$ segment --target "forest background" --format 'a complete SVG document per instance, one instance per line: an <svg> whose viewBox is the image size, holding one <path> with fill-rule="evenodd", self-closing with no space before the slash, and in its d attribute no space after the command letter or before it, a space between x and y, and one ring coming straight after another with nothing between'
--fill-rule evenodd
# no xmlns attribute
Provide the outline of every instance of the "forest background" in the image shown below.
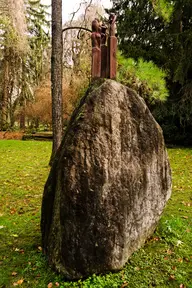
<svg viewBox="0 0 192 288"><path fill-rule="evenodd" d="M119 45L118 60L118 71L117 80L134 89L143 97L152 113L163 129L166 142L172 144L191 145L192 139L191 127L192 107L192 69L191 65L192 53L192 6L189 0L172 1L164 0L114 1L111 11L117 13L117 29ZM51 61L50 6L42 4L40 0L16 1L18 2L0 0L0 117L0 131L21 130L27 132L52 129L50 66ZM91 51L90 33L78 30L67 30L63 35L63 115L65 127L71 114L81 97L90 85ZM91 23L94 18L107 19L106 12L100 4L91 1L87 3L81 3L81 9L85 12L76 17L76 13L72 14L71 20L64 23L64 27L78 26L91 29Z"/></svg>

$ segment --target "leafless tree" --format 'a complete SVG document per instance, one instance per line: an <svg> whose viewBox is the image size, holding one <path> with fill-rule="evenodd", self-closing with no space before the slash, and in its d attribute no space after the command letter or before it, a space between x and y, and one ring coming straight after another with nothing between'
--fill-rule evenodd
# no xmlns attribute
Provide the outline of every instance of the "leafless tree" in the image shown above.
<svg viewBox="0 0 192 288"><path fill-rule="evenodd" d="M90 0L89 2L81 2L77 10L72 13L71 20L65 23L63 30L63 62L65 74L67 73L71 75L71 82L73 86L73 80L74 78L83 76L85 80L85 76L88 81L90 77L91 59L91 23L94 18L99 18L99 19L103 18L104 13L104 9L101 5ZM83 11L82 15L79 11Z"/></svg>

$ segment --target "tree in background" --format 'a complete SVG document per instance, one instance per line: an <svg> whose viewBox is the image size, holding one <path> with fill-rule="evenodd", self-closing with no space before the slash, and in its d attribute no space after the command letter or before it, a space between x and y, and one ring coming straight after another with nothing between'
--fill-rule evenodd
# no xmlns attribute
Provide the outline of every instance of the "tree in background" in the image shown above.
<svg viewBox="0 0 192 288"><path fill-rule="evenodd" d="M92 0L85 4L81 4L77 10L73 15L70 21L69 21L64 24L63 35L63 55L64 73L64 77L68 76L67 77L68 81L70 81L71 86L80 86L77 82L81 82L81 88L82 92L86 90L90 83L91 77L91 55L92 51L91 42L91 27L93 19L97 18L101 20L104 16L105 12L101 5L92 3ZM74 20L75 13L81 8L85 11L78 18ZM82 27L82 29L79 28L75 29L70 29L73 27ZM67 28L69 30L64 30Z"/></svg>
<svg viewBox="0 0 192 288"><path fill-rule="evenodd" d="M26 33L27 29L25 18L25 9L24 5L23 0L20 0L16 2L11 0L5 1L6 0L1 0L0 5L0 37L1 41L0 52L1 69L0 74L1 78L0 79L2 90L1 88L0 95L0 129L6 128L9 116L12 122L12 112L13 108L11 104L12 104L12 94L16 91L14 91L16 79L15 70L17 70L19 66L20 61L26 52L28 45L26 37Z"/></svg>
<svg viewBox="0 0 192 288"><path fill-rule="evenodd" d="M62 138L63 132L62 103L62 87L63 67L62 63L63 53L62 27L62 0L52 0L52 43L51 66L51 76L52 110L52 120L53 140L52 153L50 161L50 165L51 164L58 148L59 148Z"/></svg>
<svg viewBox="0 0 192 288"><path fill-rule="evenodd" d="M131 0L119 1L113 0L113 10L118 14L118 25L119 45L121 49L126 57L131 57L137 60L141 57L148 61L152 60L159 67L163 69L167 72L167 86L169 90L170 96L164 104L160 103L154 107L153 113L162 125L166 138L178 136L182 134L182 136L192 140L191 130L192 128L192 62L192 6L190 0L171 1L161 0L157 1L149 0Z"/></svg>
<svg viewBox="0 0 192 288"><path fill-rule="evenodd" d="M41 4L40 0L29 0L26 4L26 18L28 31L29 35L28 40L30 50L25 57L22 62L22 70L20 83L21 91L19 96L20 114L20 128L23 129L25 128L25 113L26 103L32 101L34 97L34 90L39 83L44 79L49 71L50 67L49 55L50 45L50 41L49 30L50 24L48 20L48 14L46 10L49 6Z"/></svg>
<svg viewBox="0 0 192 288"><path fill-rule="evenodd" d="M37 87L34 92L34 102L28 102L26 106L26 116L29 129L27 130L31 132L36 131L43 128L45 130L52 130L52 114L51 91L51 82L49 78L47 78L40 83ZM81 93L82 86L81 88L82 81L77 79L72 87L71 83L69 78L65 77L64 76L62 85L63 91L62 90L63 100L63 109L62 114L64 121L64 128L67 124L69 119L72 113L76 106L79 99L83 93Z"/></svg>
<svg viewBox="0 0 192 288"><path fill-rule="evenodd" d="M26 16L27 20L29 36L29 44L31 49L30 60L31 66L34 67L32 76L33 78L33 82L37 85L43 80L50 71L50 34L49 36L50 30L50 19L49 21L50 16L47 10L50 7L47 5L41 4L41 0L28 0L28 3L26 7L27 12Z"/></svg>
<svg viewBox="0 0 192 288"><path fill-rule="evenodd" d="M35 87L45 74L47 71L42 63L48 63L48 57L47 53L49 44L49 39L46 16L46 7L40 4L40 0L34 1L26 1L25 6L22 0L14 2L16 1L9 0L6 4L7 13L0 14L0 26L1 30L0 35L1 39L0 54L0 60L2 64L0 68L0 77L1 87L3 87L0 92L0 104L1 108L0 113L1 122L0 129L3 130L14 126L16 112L19 108L20 114L20 127L24 129L25 123L25 106L27 101L31 101L33 98L33 91ZM0 6L0 9L6 9L2 6Z"/></svg>
<svg viewBox="0 0 192 288"><path fill-rule="evenodd" d="M79 16L77 20L72 19L64 25L63 42L63 79L62 83L63 107L62 114L64 122L64 129L67 124L68 120L76 106L80 97L84 94L90 83L91 53L91 45L90 32L92 19L96 17L101 17L101 14L105 12L101 7L93 5L90 1L84 8L85 13ZM48 73L46 78L38 84L34 92L34 101L30 102L28 101L26 109L26 118L29 124L30 130L34 131L40 128L42 129L42 124L47 130L46 126L52 129L51 122L52 113L51 110L52 105L51 102L51 86L49 74ZM71 29L65 30L65 28L75 27L80 27L87 28L88 32L82 29Z"/></svg>
<svg viewBox="0 0 192 288"><path fill-rule="evenodd" d="M132 58L125 58L122 54L118 53L117 56L118 67L117 80L123 84L135 90L145 101L149 107L158 102L163 102L167 100L168 94L168 90L166 87L166 83L165 79L166 75L165 71L159 68L151 61L148 62L139 57L138 62Z"/></svg>

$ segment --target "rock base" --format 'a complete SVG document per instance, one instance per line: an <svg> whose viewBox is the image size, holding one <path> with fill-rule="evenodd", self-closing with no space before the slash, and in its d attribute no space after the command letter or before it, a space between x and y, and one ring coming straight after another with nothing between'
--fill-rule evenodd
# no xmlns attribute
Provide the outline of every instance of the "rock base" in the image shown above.
<svg viewBox="0 0 192 288"><path fill-rule="evenodd" d="M69 279L77 279L95 273L102 273L108 271L120 270L133 252L138 249L153 232L156 226L165 205L171 194L171 173L161 129L152 116L142 99L135 92L112 80L106 80L103 84L84 97L72 117L52 167L49 177L45 186L42 205L42 217L41 222L43 249L52 267Z"/></svg>

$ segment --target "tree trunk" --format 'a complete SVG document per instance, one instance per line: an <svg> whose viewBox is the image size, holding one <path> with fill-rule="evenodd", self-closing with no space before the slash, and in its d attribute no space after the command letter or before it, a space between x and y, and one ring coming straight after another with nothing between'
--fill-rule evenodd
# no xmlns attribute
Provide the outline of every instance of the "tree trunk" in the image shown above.
<svg viewBox="0 0 192 288"><path fill-rule="evenodd" d="M24 99L20 104L21 109L20 110L20 128L21 130L25 130L25 117L26 119L25 114L25 110L26 106L25 101Z"/></svg>
<svg viewBox="0 0 192 288"><path fill-rule="evenodd" d="M62 0L52 0L52 46L51 67L51 71L52 93L52 118L53 140L52 153L50 161L50 165L51 165L56 152L61 142L63 133L62 108L62 57L63 53L62 32Z"/></svg>
<svg viewBox="0 0 192 288"><path fill-rule="evenodd" d="M0 122L1 130L7 129L6 128L8 113L8 106L9 88L9 69L8 52L6 47L5 49L4 64L4 72L3 88L1 104L1 117Z"/></svg>

